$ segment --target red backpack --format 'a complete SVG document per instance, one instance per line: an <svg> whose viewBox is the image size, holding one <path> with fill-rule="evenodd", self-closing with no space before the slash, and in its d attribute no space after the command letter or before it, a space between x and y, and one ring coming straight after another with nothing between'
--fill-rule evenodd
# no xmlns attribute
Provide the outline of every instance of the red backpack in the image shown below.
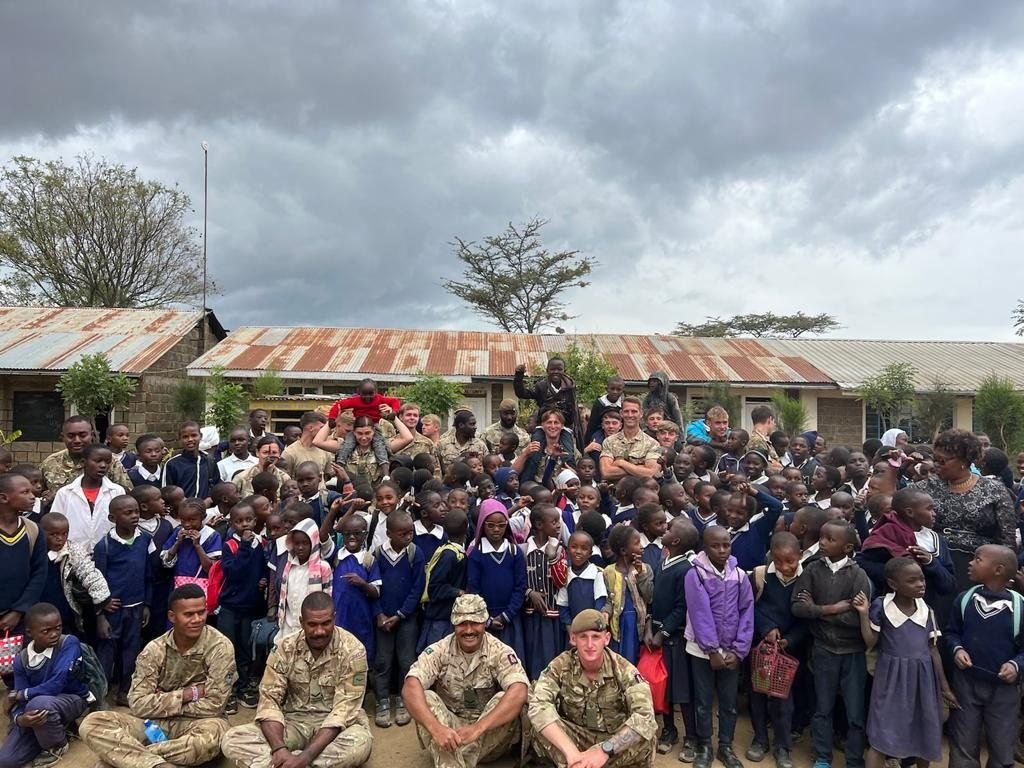
<svg viewBox="0 0 1024 768"><path fill-rule="evenodd" d="M219 608L219 596L224 580L224 575L221 560L219 559L212 564L208 576L208 580L206 596L208 614L215 615ZM237 554L238 548L238 541L229 538L225 544L233 554Z"/></svg>

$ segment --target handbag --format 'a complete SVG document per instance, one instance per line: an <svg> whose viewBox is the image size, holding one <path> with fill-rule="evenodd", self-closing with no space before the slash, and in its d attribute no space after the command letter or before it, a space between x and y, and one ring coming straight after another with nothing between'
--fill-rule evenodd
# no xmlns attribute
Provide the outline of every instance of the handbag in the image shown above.
<svg viewBox="0 0 1024 768"><path fill-rule="evenodd" d="M199 576L175 576L173 580L173 588L175 589L186 584L196 584L201 587L205 596L208 591L209 580L207 577Z"/></svg>
<svg viewBox="0 0 1024 768"><path fill-rule="evenodd" d="M20 634L16 635L11 635L9 631L5 631L3 638L0 641L0 675L8 675L13 674L15 660L21 651L24 644L24 636Z"/></svg>
<svg viewBox="0 0 1024 768"><path fill-rule="evenodd" d="M671 712L671 708L668 702L668 673L664 658L663 649L659 648L652 650L643 645L640 652L636 670L645 678L651 690L653 705L655 713L664 714Z"/></svg>
<svg viewBox="0 0 1024 768"><path fill-rule="evenodd" d="M792 684L799 666L799 660L781 650L776 643L762 641L753 652L751 664L752 687L755 691L773 698L785 699L789 697Z"/></svg>

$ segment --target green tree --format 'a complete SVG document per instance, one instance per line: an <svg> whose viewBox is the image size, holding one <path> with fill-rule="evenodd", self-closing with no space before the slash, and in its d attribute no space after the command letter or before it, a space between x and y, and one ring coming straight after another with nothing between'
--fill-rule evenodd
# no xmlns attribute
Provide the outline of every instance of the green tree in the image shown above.
<svg viewBox="0 0 1024 768"><path fill-rule="evenodd" d="M285 385L277 370L269 367L252 380L250 387L250 391L252 399L257 400L283 395L285 392Z"/></svg>
<svg viewBox="0 0 1024 768"><path fill-rule="evenodd" d="M207 386L207 422L217 427L219 433L223 439L229 434L231 430L243 422L246 407L248 403L248 397L243 387L239 384L228 381L225 377L225 369L219 365L210 370Z"/></svg>
<svg viewBox="0 0 1024 768"><path fill-rule="evenodd" d="M186 378L176 383L171 394L172 407L177 417L183 421L194 421L203 422L206 410L206 384L200 380Z"/></svg>
<svg viewBox="0 0 1024 768"><path fill-rule="evenodd" d="M956 402L955 396L949 389L948 385L943 381L936 379L932 384L931 391L919 394L915 399L913 409L915 419L922 429L928 436L928 441L933 443L941 431L951 426Z"/></svg>
<svg viewBox="0 0 1024 768"><path fill-rule="evenodd" d="M840 324L834 317L826 313L807 315L801 311L791 315L777 315L771 312L756 314L737 315L724 319L717 317L708 317L704 322L695 324L681 322L677 324L674 335L692 337L736 337L740 336L798 338L804 335L819 335L840 328Z"/></svg>
<svg viewBox="0 0 1024 768"><path fill-rule="evenodd" d="M974 412L982 430L988 433L994 445L1005 451L1020 448L1024 439L1024 395L1016 390L1012 379L991 374L983 379L974 400Z"/></svg>
<svg viewBox="0 0 1024 768"><path fill-rule="evenodd" d="M878 375L865 380L857 391L857 395L870 407L878 413L884 431L896 427L902 414L915 400L914 378L917 372L915 367L906 363L894 363L884 367Z"/></svg>
<svg viewBox="0 0 1024 768"><path fill-rule="evenodd" d="M732 388L728 382L710 382L703 387L703 400L704 412L714 405L718 405L722 407L728 412L731 424L736 425L740 424L742 419L742 400L732 392Z"/></svg>
<svg viewBox="0 0 1024 768"><path fill-rule="evenodd" d="M137 387L137 381L123 374L111 371L108 358L103 352L91 355L85 355L62 375L56 385L56 389L61 393L66 403L74 406L80 414L90 419L94 425L97 416L105 417L114 408L126 406Z"/></svg>
<svg viewBox="0 0 1024 768"><path fill-rule="evenodd" d="M73 165L18 156L0 172L0 300L22 304L82 307L130 307L151 308L194 302L202 292L201 248L195 231L183 221L191 211L190 199L180 189L142 179L135 169L83 156Z"/></svg>
<svg viewBox="0 0 1024 768"><path fill-rule="evenodd" d="M449 413L460 401L464 395L464 388L462 384L448 381L439 375L420 372L413 383L390 388L388 394L399 399L403 402L414 402L419 405L423 414L430 413L437 414L441 419L446 419Z"/></svg>
<svg viewBox="0 0 1024 768"><path fill-rule="evenodd" d="M772 406L775 412L777 428L781 430L791 437L803 433L808 419L807 410L799 398L791 398L781 393L777 393L772 396Z"/></svg>
<svg viewBox="0 0 1024 768"><path fill-rule="evenodd" d="M548 220L534 218L517 227L510 222L505 231L497 235L486 237L482 243L455 238L451 245L457 258L464 266L461 279L444 279L441 284L447 291L466 302L475 312L508 332L525 333L538 333L572 317L566 313L562 296L567 289L590 285L584 279L597 263L592 257L582 256L575 250L552 252L543 247L540 232Z"/></svg>

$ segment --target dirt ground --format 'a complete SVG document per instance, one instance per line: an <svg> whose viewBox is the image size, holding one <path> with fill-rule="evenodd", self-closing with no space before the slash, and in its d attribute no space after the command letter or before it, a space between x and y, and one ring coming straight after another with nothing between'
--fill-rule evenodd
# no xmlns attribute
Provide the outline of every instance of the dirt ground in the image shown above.
<svg viewBox="0 0 1024 768"><path fill-rule="evenodd" d="M379 729L372 725L372 712L369 712L374 739L373 751L367 766L371 768L393 768L398 765L404 768L429 768L431 764L427 752L420 747L413 724L402 727L393 726L386 729ZM59 765L69 768L93 768L98 759L80 741L74 740L71 749ZM748 765L759 765L745 760L743 753L750 743L751 731L748 717L741 716L738 722L735 747L738 756ZM813 763L808 750L810 739L806 736L795 746L793 757L796 767L809 766ZM232 725L244 724L252 721L254 710L240 709L239 713L228 718ZM659 768L682 765L677 760L677 750L667 755L657 757L656 764ZM511 768L515 763L514 755L492 764L500 768ZM227 768L231 764L224 757L207 764L211 768ZM837 768L845 764L841 756L837 754L833 764ZM775 766L769 755L760 765ZM0 727L0 733L6 736L7 726L6 720Z"/></svg>

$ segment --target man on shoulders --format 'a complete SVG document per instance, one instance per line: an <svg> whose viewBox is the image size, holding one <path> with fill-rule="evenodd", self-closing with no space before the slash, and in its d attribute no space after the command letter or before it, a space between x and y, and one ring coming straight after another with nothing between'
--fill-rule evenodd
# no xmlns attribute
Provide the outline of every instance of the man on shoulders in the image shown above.
<svg viewBox="0 0 1024 768"><path fill-rule="evenodd" d="M466 594L456 598L452 612L453 634L427 647L410 668L403 689L403 700L407 710L416 723L420 743L429 751L435 768L473 768L479 763L491 762L505 755L520 738L520 719L528 693L528 678L515 652L485 630L488 616L485 600L478 595Z"/></svg>
<svg viewBox="0 0 1024 768"><path fill-rule="evenodd" d="M292 634L281 641L270 657L260 687L260 696L254 724L235 726L224 735L222 745L224 755L240 768L303 768L307 766L350 768L361 765L370 757L372 737L362 703L366 685L367 665L365 648L360 641L344 629L335 626L335 607L329 593L315 592L306 596L301 605L301 633Z"/></svg>

